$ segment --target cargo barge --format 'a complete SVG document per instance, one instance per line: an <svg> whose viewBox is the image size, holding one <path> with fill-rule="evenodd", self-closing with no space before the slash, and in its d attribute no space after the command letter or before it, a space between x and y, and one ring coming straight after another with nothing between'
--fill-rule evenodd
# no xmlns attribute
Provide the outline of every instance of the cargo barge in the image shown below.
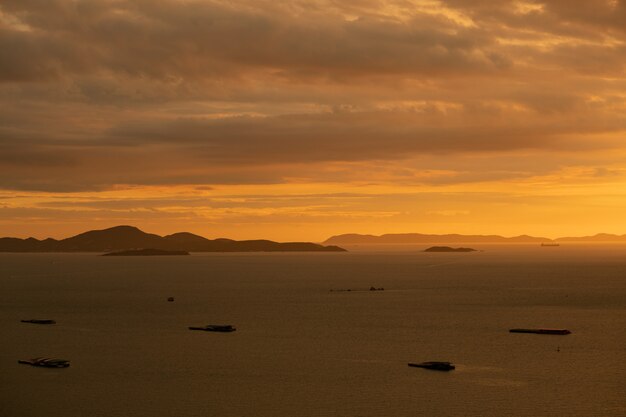
<svg viewBox="0 0 626 417"><path fill-rule="evenodd" d="M571 331L566 329L527 329L518 328L514 329L510 329L509 332L514 333L529 333L540 334L561 335L567 335L571 333Z"/></svg>

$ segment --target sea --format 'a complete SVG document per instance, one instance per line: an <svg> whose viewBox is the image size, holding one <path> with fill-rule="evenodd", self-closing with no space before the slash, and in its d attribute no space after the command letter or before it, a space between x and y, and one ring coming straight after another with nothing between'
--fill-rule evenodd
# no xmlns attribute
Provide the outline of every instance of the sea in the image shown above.
<svg viewBox="0 0 626 417"><path fill-rule="evenodd" d="M422 247L356 248L346 253L194 253L190 256L136 257L104 257L91 253L63 254L0 254L0 417L35 417L304 416L400 416L569 416L626 416L626 245L562 245L554 248L535 245L476 245L480 251L469 253L424 253ZM50 357L71 360L70 368L46 369L16 363L19 359ZM509 334L510 328L569 328L570 335ZM408 367L408 362L450 361L457 369L447 372ZM187 327L230 323L238 329L231 333L192 331ZM22 319L55 319L56 325L22 324Z"/></svg>

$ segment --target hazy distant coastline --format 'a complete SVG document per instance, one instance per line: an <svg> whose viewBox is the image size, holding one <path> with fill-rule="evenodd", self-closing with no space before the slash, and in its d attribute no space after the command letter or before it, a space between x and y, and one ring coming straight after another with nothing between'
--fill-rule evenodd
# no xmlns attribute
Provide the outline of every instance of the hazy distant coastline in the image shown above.
<svg viewBox="0 0 626 417"><path fill-rule="evenodd" d="M253 240L239 241L228 239L218 239L212 240L186 232L177 233L163 237L155 234L146 233L133 226L117 226L107 229L90 231L68 238L60 240L50 239L40 240L33 238L23 239L6 237L0 239L0 252L108 252L138 249L151 249L171 251L204 252L342 252L346 250L336 246L328 246L307 242L289 242L283 243L266 240Z"/></svg>
<svg viewBox="0 0 626 417"><path fill-rule="evenodd" d="M333 236L320 244L309 242L276 242L268 240L251 240L239 241L221 238L212 240L187 232L182 232L164 236L144 232L134 226L117 226L108 229L88 231L75 236L59 240L50 238L42 240L31 238L24 239L8 237L0 238L0 252L109 252L142 249L152 249L168 251L205 252L341 252L346 251L341 245L434 245L469 243L495 244L500 243L522 243L531 244L571 242L586 243L626 243L626 235L619 235L602 233L591 236L550 238L525 235L506 237L498 235L426 234L414 233L374 235L360 234L345 234Z"/></svg>
<svg viewBox="0 0 626 417"><path fill-rule="evenodd" d="M551 242L621 242L626 243L626 235L618 235L602 233L593 236L573 237L562 237L555 239L525 235L510 237L505 237L498 235L476 235L444 234L440 235L432 234L406 233L402 234L366 235L367 234L345 234L333 236L323 242L323 244L342 245L373 244L432 244L455 243L535 243L537 244Z"/></svg>

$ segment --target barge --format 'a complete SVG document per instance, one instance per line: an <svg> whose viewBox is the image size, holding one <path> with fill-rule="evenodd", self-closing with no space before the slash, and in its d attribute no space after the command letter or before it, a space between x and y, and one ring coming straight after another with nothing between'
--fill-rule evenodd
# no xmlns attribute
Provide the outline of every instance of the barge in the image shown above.
<svg viewBox="0 0 626 417"><path fill-rule="evenodd" d="M20 321L24 323L43 324L56 324L56 322L55 320L47 319L29 319L27 320L22 320Z"/></svg>
<svg viewBox="0 0 626 417"><path fill-rule="evenodd" d="M454 370L455 366L449 362L433 361L427 361L429 362L415 363L408 363L408 367L416 367L428 369L433 370L443 371L447 371Z"/></svg>
<svg viewBox="0 0 626 417"><path fill-rule="evenodd" d="M26 360L18 360L18 363L23 364L40 367L55 368L66 368L70 366L69 360L38 357L39 358L35 358Z"/></svg>
<svg viewBox="0 0 626 417"><path fill-rule="evenodd" d="M514 333L529 333L540 334L561 335L567 335L571 333L571 331L566 329L530 329L516 328L514 329L510 329L509 332Z"/></svg>
<svg viewBox="0 0 626 417"><path fill-rule="evenodd" d="M205 325L207 326L197 327L189 327L190 330L211 331L214 332L232 332L236 330L236 328L232 325Z"/></svg>

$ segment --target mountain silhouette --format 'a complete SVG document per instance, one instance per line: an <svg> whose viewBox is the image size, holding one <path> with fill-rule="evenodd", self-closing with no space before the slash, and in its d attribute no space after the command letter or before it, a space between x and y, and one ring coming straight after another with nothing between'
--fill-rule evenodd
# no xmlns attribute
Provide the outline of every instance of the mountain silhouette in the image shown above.
<svg viewBox="0 0 626 417"><path fill-rule="evenodd" d="M75 236L60 240L51 239L39 240L32 238L23 239L15 238L0 238L0 252L107 252L140 249L152 249L197 252L300 252L308 251L313 252L338 252L346 250L336 246L325 246L308 242L292 242L282 243L265 240L253 240L239 241L228 239L218 239L212 240L186 232L177 233L163 237L155 234L146 233L133 226L117 226L108 229L88 231Z"/></svg>
<svg viewBox="0 0 626 417"><path fill-rule="evenodd" d="M619 235L603 233L600 233L593 236L573 237L563 237L554 240L561 242L614 242L626 242L626 235Z"/></svg>
<svg viewBox="0 0 626 417"><path fill-rule="evenodd" d="M445 234L441 235L431 234L407 233L403 234L385 234L378 236L374 235L354 234L345 234L333 236L323 242L323 244L346 245L373 244L434 244L457 243L544 243L556 241L561 242L626 242L626 235L618 235L601 233L594 236L572 237L565 237L554 239L524 235L512 237L505 237L497 235L475 235Z"/></svg>
<svg viewBox="0 0 626 417"><path fill-rule="evenodd" d="M386 234L378 236L373 235L347 234L333 236L325 241L324 244L419 244L442 243L538 243L551 241L551 239L524 235L508 238L497 235L472 235L450 234L441 235L412 233L407 233L403 234Z"/></svg>

